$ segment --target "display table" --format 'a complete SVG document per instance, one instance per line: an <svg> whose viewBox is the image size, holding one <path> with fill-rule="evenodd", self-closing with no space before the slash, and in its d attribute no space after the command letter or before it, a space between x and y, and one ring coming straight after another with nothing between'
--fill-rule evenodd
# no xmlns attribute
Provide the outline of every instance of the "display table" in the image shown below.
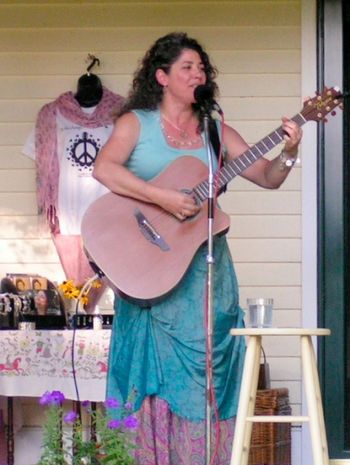
<svg viewBox="0 0 350 465"><path fill-rule="evenodd" d="M78 400L73 377L72 356L72 347L74 341L74 361L76 378L80 400L103 401L105 396L108 351L111 331L107 330L94 331L93 330L49 330L25 331L0 331L0 395L11 397L19 396L40 397L45 391L60 390L67 399Z"/></svg>
<svg viewBox="0 0 350 465"><path fill-rule="evenodd" d="M62 392L66 399L96 402L104 401L105 397L108 354L111 330L51 330L23 331L17 330L5 331L1 330L0 335L0 395L8 397L8 464L13 465L13 422L12 397L40 397L47 391L57 390ZM77 390L73 374L73 357L75 371Z"/></svg>

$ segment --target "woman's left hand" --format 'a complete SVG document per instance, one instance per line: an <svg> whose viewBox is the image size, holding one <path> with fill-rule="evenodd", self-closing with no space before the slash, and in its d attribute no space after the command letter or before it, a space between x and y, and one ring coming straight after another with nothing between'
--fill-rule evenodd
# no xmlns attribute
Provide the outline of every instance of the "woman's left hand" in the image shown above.
<svg viewBox="0 0 350 465"><path fill-rule="evenodd" d="M296 155L298 151L298 147L302 137L302 130L299 125L292 120L286 117L282 117L282 128L284 132L284 136L285 144L284 151L292 156Z"/></svg>

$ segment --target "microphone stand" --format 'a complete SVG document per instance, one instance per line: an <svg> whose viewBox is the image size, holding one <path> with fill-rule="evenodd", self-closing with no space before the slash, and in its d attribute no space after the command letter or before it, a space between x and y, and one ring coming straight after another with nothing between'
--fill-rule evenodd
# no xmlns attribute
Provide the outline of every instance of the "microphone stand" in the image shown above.
<svg viewBox="0 0 350 465"><path fill-rule="evenodd" d="M214 202L215 194L213 162L213 153L209 136L209 116L207 111L204 117L204 133L205 145L207 152L209 173L208 176L208 220L207 263L207 295L206 318L207 323L206 356L206 395L205 418L205 464L210 465L211 459L212 427L212 398L211 394L212 382L212 346L213 324L213 278L215 261L213 253L213 235L214 213Z"/></svg>

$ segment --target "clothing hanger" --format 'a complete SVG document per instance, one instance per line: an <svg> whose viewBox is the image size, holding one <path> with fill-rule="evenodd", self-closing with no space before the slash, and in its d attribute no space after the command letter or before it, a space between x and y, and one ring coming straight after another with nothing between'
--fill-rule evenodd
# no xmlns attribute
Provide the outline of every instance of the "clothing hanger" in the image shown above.
<svg viewBox="0 0 350 465"><path fill-rule="evenodd" d="M77 85L77 91L75 97L81 107L89 108L95 106L99 103L101 99L103 94L103 90L101 80L97 75L90 73L90 71L96 64L100 67L100 61L95 55L88 54L88 59L92 61L87 68L86 73L79 78Z"/></svg>

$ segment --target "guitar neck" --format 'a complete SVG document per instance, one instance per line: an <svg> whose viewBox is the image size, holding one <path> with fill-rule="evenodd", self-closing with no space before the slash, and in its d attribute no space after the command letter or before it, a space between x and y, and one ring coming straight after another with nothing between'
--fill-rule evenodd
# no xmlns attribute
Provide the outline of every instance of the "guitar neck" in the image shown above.
<svg viewBox="0 0 350 465"><path fill-rule="evenodd" d="M281 125L279 127L244 152L238 157L230 161L226 164L216 173L215 178L216 188L219 194L222 192L224 187L233 179L270 151L284 140L284 132ZM193 188L193 192L198 200L205 201L209 195L209 184L207 179ZM300 112L291 119L300 126L306 123L307 121Z"/></svg>

